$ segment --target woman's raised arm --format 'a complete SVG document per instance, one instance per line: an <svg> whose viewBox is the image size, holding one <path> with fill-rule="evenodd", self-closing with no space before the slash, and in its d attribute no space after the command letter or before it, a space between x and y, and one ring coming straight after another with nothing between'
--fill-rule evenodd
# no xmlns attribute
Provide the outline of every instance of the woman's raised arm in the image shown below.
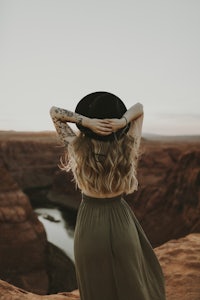
<svg viewBox="0 0 200 300"><path fill-rule="evenodd" d="M126 126L127 126L128 123L131 123L130 129L129 129L128 133L134 137L136 147L139 149L142 131L143 117L144 114L143 109L143 105L140 103L136 103L136 104L129 108L120 119L109 119L107 120L110 124L112 128L113 133L114 132Z"/></svg>
<svg viewBox="0 0 200 300"><path fill-rule="evenodd" d="M75 132L72 129L67 122L78 123L82 124L81 123L82 119L81 120L80 116L72 112L58 107L52 106L50 110L50 114L54 124L56 130L62 143L66 146L71 142L73 141L73 140L76 136Z"/></svg>
<svg viewBox="0 0 200 300"><path fill-rule="evenodd" d="M134 105L129 109L126 112L123 116L123 118L127 120L127 123L131 122L131 125L129 130L129 134L133 136L135 140L135 145L137 149L138 150L139 150L142 132L143 119L144 115L143 106L141 103L137 103Z"/></svg>
<svg viewBox="0 0 200 300"><path fill-rule="evenodd" d="M122 118L124 118L127 120L127 124L128 123L135 120L141 116L142 116L144 112L143 111L143 105L141 103L137 103L135 104L128 109L125 113Z"/></svg>
<svg viewBox="0 0 200 300"><path fill-rule="evenodd" d="M137 103L134 105L125 112L123 116L119 119L113 118L115 119L107 119L107 121L111 124L113 132L118 130L124 127L129 123L135 122L136 120L140 118L142 119L143 115L143 106L141 103Z"/></svg>
<svg viewBox="0 0 200 300"><path fill-rule="evenodd" d="M57 132L61 141L67 146L76 136L75 132L72 129L67 123L75 123L89 128L95 132L101 135L108 135L113 132L110 125L107 121L99 119L92 119L68 110L53 106L50 110L50 114Z"/></svg>

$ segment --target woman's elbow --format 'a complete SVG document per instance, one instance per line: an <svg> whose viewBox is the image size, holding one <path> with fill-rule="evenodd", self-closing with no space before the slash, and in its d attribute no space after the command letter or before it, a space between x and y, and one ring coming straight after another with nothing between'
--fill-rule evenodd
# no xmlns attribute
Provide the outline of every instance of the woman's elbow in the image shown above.
<svg viewBox="0 0 200 300"><path fill-rule="evenodd" d="M49 111L49 112L52 117L55 113L55 108L56 110L55 106L52 106Z"/></svg>
<svg viewBox="0 0 200 300"><path fill-rule="evenodd" d="M144 113L143 104L142 104L139 102L137 103L138 109L142 115Z"/></svg>

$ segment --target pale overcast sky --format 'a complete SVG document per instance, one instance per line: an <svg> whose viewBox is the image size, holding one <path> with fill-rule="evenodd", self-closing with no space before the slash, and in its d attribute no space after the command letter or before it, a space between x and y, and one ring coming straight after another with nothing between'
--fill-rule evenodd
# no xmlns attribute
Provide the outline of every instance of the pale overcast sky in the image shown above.
<svg viewBox="0 0 200 300"><path fill-rule="evenodd" d="M200 0L120 0L89 0L0 0L0 105L0 130L54 130L49 114L49 110L52 105L59 106L70 110L74 110L78 101L88 93L101 90L112 92L121 98L128 107L137 102L143 103L145 114L143 133L171 134L200 134Z"/></svg>

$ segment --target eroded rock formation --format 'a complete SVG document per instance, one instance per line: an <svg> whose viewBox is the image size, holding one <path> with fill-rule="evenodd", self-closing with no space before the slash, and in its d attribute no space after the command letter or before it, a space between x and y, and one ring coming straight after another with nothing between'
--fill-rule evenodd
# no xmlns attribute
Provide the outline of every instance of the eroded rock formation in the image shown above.
<svg viewBox="0 0 200 300"><path fill-rule="evenodd" d="M143 153L139 165L138 173L140 185L138 191L132 195L127 196L127 200L138 218L143 228L154 247L158 246L171 239L181 237L193 232L200 232L200 147L200 143L187 141L175 142L143 141Z"/></svg>
<svg viewBox="0 0 200 300"><path fill-rule="evenodd" d="M46 269L46 259L47 241L45 232L42 224L38 221L37 217L34 213L27 197L20 189L9 173L1 161L0 168L0 219L0 277L6 281L11 282L17 286L22 287L30 291L41 294L46 294L48 291L48 277Z"/></svg>
<svg viewBox="0 0 200 300"><path fill-rule="evenodd" d="M199 286L200 278L200 234L192 234L180 239L170 241L155 249L157 255L161 264L164 273L166 284L166 290L167 300L200 300L200 284ZM0 280L0 299L5 300L46 300L50 299L59 300L72 300L76 299L79 300L78 291L64 293L45 296L40 296L29 293Z"/></svg>
<svg viewBox="0 0 200 300"><path fill-rule="evenodd" d="M161 264L165 276L167 300L200 300L200 238L200 234L191 234L187 236L176 240L172 240L157 248L155 250Z"/></svg>
<svg viewBox="0 0 200 300"><path fill-rule="evenodd" d="M59 170L58 165L63 149L59 144L55 134L49 133L4 133L0 134L1 198L0 202L3 231L0 248L4 256L6 247L13 246L25 238L28 242L19 247L9 264L9 259L2 263L3 267L7 262L11 269L18 266L18 258L22 259L25 249L35 249L33 255L37 256L38 251L43 254L39 266L44 266L45 260L44 254L46 247L46 239L43 228L31 210L26 194L34 201L42 203L46 201L52 201L77 210L80 200L80 192L75 190L71 175ZM140 183L138 191L126 197L151 242L154 247L172 239L181 237L192 232L200 232L200 223L199 219L200 211L200 139L157 141L143 139L141 144L143 151L139 165L138 174ZM8 267L6 280L10 280L14 274ZM15 235L15 240L12 234L8 235L11 224ZM41 243L40 250L34 248L37 243ZM22 275L19 280L29 284ZM31 270L38 270L36 262ZM25 262L26 268L32 261ZM29 248L29 244L34 247ZM9 250L7 253L9 258Z"/></svg>
<svg viewBox="0 0 200 300"><path fill-rule="evenodd" d="M46 296L42 296L38 295L28 292L27 291L16 287L4 281L0 280L0 300L49 300L47 299L52 300L80 300L80 298L78 295L78 291L69 292L57 294L54 294Z"/></svg>
<svg viewBox="0 0 200 300"><path fill-rule="evenodd" d="M4 141L1 145L0 158L0 278L29 291L40 294L46 294L49 292L56 292L68 289L72 289L76 287L76 282L74 264L58 249L47 242L46 234L42 223L38 220L37 216L34 212L27 196L20 188L18 184L13 177L13 173L9 168L9 162L12 170L16 165L21 170L18 177L23 178L23 163L16 157L12 161L7 154L7 146ZM20 148L12 151L19 153L24 148L20 144ZM42 174L39 175L41 181Z"/></svg>

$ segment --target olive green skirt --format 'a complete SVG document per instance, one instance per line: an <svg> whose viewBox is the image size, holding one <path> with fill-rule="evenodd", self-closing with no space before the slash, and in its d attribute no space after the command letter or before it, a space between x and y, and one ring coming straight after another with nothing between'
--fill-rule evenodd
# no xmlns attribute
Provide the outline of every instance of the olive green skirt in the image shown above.
<svg viewBox="0 0 200 300"><path fill-rule="evenodd" d="M78 287L80 292L81 300L164 300L165 296L164 279L161 267L155 254L144 232L134 214L129 206L121 196L103 199L90 197L84 195L79 208L75 231L74 245L75 263Z"/></svg>

